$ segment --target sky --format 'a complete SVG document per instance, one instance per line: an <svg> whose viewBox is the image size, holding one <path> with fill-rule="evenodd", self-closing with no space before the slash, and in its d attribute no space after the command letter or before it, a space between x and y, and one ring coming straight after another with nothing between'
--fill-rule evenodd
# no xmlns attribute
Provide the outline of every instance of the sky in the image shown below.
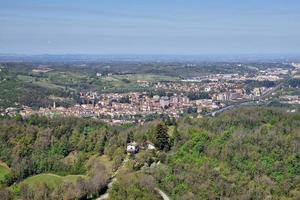
<svg viewBox="0 0 300 200"><path fill-rule="evenodd" d="M35 54L156 54L191 55L224 54L300 54L300 0L249 0L245 1L235 0L96 0L0 0L0 53Z"/></svg>

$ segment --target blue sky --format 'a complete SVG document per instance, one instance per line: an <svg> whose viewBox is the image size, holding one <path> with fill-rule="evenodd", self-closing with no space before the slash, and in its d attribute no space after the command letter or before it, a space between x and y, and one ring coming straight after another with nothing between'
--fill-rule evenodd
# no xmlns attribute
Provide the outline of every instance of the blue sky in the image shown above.
<svg viewBox="0 0 300 200"><path fill-rule="evenodd" d="M19 0L0 0L0 53L51 54L74 54L78 53L91 54L175 54L190 55L213 54L264 54L268 53L291 54L300 54L300 0L250 0L246 1L234 0L127 0L30 0L23 1Z"/></svg>

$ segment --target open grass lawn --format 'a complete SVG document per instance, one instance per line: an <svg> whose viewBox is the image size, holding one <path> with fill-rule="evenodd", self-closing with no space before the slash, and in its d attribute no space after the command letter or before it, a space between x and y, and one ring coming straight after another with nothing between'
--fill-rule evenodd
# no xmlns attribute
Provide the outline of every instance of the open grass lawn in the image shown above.
<svg viewBox="0 0 300 200"><path fill-rule="evenodd" d="M42 174L36 175L25 179L25 180L20 183L21 184L28 184L28 185L33 187L39 184L43 183L47 184L48 187L53 188L54 188L64 182L74 182L80 177L85 178L85 176L83 175L73 175L61 176L54 174L48 173L44 173Z"/></svg>
<svg viewBox="0 0 300 200"><path fill-rule="evenodd" d="M48 187L53 189L65 182L75 182L79 177L86 178L86 176L82 175L74 175L60 176L55 174L47 173L42 173L44 174L35 175L27 178L21 182L15 185L12 185L10 188L11 192L15 195L16 195L20 192L20 188L22 184L26 184L27 185L32 189L34 190L40 184L46 184Z"/></svg>

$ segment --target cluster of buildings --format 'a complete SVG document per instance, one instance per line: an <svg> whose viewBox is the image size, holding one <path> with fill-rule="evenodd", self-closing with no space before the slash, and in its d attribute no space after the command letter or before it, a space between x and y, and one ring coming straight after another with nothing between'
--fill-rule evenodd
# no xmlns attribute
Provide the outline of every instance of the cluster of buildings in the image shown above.
<svg viewBox="0 0 300 200"><path fill-rule="evenodd" d="M43 115L51 117L57 115L83 117L91 117L100 118L105 121L111 123L127 123L140 122L146 119L150 115L154 116L163 114L173 118L178 118L182 115L192 110L193 113L199 116L204 113L220 109L226 106L227 101L234 101L252 98L254 95L259 96L264 93L268 89L260 88L254 88L253 95L247 95L245 89L236 87L234 84L226 83L210 83L203 86L198 86L200 91L205 91L210 94L208 99L201 99L191 100L186 93L182 93L172 92L171 95L165 96L151 95L146 92L114 93L99 94L96 92L80 92L80 96L78 104L67 108L68 107L57 106L54 100L53 106L46 108L41 108L38 110L34 110L29 107L23 106L22 110L19 112L23 117L27 117L33 114ZM192 88L196 88L197 84L193 83L189 86ZM186 82L183 87L189 87Z"/></svg>
<svg viewBox="0 0 300 200"><path fill-rule="evenodd" d="M50 68L45 66L39 66L38 68L32 69L32 72L39 73L46 73L51 71L54 70Z"/></svg>
<svg viewBox="0 0 300 200"><path fill-rule="evenodd" d="M51 117L56 115L100 118L110 123L125 123L140 122L150 115L159 115L163 114L171 117L178 118L190 108L195 108L195 109L199 115L204 109L205 111L218 109L224 107L222 103L213 101L212 99L204 99L191 101L186 95L173 93L173 96L160 96L156 95L152 96L144 92L118 93L101 94L101 95L91 92L81 93L81 102L69 108L57 106L55 102L52 107L46 108L41 108L38 110L34 110L29 107L24 106L20 113L23 117L27 117L33 114L44 115Z"/></svg>
<svg viewBox="0 0 300 200"><path fill-rule="evenodd" d="M160 82L156 84L156 89L161 90L174 91L178 92L191 93L197 93L204 92L209 94L210 98L216 101L232 101L245 99L246 100L255 99L253 98L259 97L271 90L272 90L272 87L255 87L250 90L246 90L246 84L243 82L232 82L232 80L229 82L222 81L210 82L176 82L172 83L168 82Z"/></svg>
<svg viewBox="0 0 300 200"><path fill-rule="evenodd" d="M208 81L212 82L229 81L244 81L248 80L263 81L277 81L282 80L284 75L287 75L290 71L289 69L279 68L268 68L263 70L255 69L257 71L253 73L248 73L240 74L236 73L226 74L211 74L199 77L193 77L189 79L184 80L182 81L189 82L199 82Z"/></svg>
<svg viewBox="0 0 300 200"><path fill-rule="evenodd" d="M57 106L55 102L55 98L50 98L54 101L53 106L46 108L41 108L38 110L34 110L29 107L23 106L19 113L25 118L33 114L44 115L52 117L56 115L99 118L110 123L122 123L143 122L148 116L167 115L170 117L178 118L185 113L192 113L200 116L203 114L221 109L233 102L244 100L254 100L258 97L262 96L273 89L269 87L247 87L247 80L262 81L277 81L282 79L290 71L279 68L271 68L273 69L260 70L255 74L213 74L196 77L180 81L162 81L152 82L138 80L137 83L146 87L150 87L154 90L150 93L146 92L110 93L99 94L98 92L88 91L80 92L77 104L70 107ZM299 103L299 96L285 96L281 100L295 103ZM201 93L206 93L205 99L203 97L189 98L191 94L198 94ZM166 96L152 95L153 92L159 94L159 91L164 91Z"/></svg>
<svg viewBox="0 0 300 200"><path fill-rule="evenodd" d="M282 96L280 97L280 101L281 103L290 104L300 104L300 96L298 95L284 95L286 96Z"/></svg>

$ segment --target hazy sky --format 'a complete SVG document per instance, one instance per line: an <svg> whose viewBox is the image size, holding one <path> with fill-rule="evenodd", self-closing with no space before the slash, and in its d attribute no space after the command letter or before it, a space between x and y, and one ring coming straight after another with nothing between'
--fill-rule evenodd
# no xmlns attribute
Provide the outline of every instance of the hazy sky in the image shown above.
<svg viewBox="0 0 300 200"><path fill-rule="evenodd" d="M220 54L267 53L300 53L300 0L175 0L22 0L0 0L0 53L16 53L39 54L49 53L53 54L72 53L101 54Z"/></svg>

